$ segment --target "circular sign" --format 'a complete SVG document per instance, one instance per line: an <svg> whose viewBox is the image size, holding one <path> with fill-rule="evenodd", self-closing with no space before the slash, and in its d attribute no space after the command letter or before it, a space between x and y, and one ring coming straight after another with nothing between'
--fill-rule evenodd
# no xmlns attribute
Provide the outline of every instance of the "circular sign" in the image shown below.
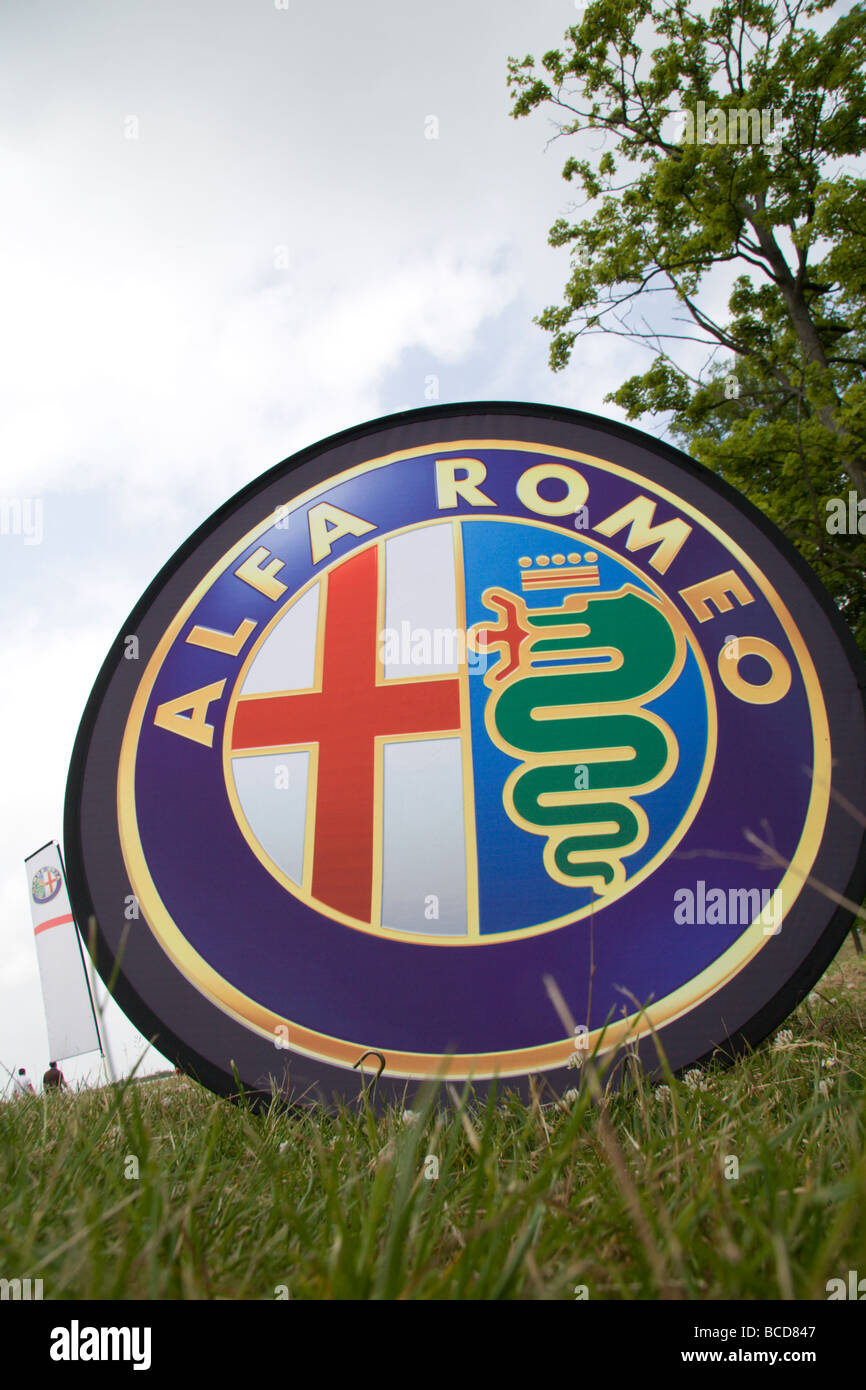
<svg viewBox="0 0 866 1390"><path fill-rule="evenodd" d="M628 427L554 407L483 403L430 408L384 419L331 438L269 471L216 513L171 559L130 617L101 672L78 732L67 793L65 832L69 889L79 924L96 919L99 972L118 972L116 997L136 1026L170 1057L219 1092L284 1090L296 1098L358 1094L358 1063L382 1072L377 1094L394 1099L425 1079L545 1078L556 1093L575 1083L574 1066L593 1049L618 1060L628 1048L654 1070L660 1043L674 1070L760 1039L786 1016L829 963L851 920L815 884L860 900L866 890L861 828L844 804L865 805L866 740L860 658L830 599L778 531L731 488L679 452Z"/></svg>

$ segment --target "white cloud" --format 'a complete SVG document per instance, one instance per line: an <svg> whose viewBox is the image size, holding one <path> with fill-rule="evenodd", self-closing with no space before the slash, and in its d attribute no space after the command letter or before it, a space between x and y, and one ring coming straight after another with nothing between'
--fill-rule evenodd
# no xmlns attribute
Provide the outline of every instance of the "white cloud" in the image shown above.
<svg viewBox="0 0 866 1390"><path fill-rule="evenodd" d="M0 346L0 369L15 404L0 425L4 494L34 495L53 489L112 488L121 506L133 505L139 522L173 516L191 491L201 498L202 516L245 481L295 448L380 412L382 383L407 351L419 347L448 363L468 352L483 320L501 311L516 292L516 275L496 263L497 246L480 238L473 242L432 243L404 253L399 263L367 262L361 274L336 278L326 255L284 271L271 268L267 284L249 287L257 266L239 253L232 272L196 253L168 268L159 257L136 255L132 274L123 251L110 252L70 279L64 264L46 265L39 255L19 256L1 291L9 313L22 328Z"/></svg>

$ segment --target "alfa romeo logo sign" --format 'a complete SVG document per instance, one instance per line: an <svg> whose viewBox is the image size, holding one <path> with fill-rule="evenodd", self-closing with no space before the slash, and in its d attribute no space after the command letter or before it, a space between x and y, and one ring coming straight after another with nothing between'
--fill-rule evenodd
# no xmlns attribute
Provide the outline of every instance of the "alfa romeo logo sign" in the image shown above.
<svg viewBox="0 0 866 1390"><path fill-rule="evenodd" d="M358 1093L361 1055L380 1053L380 1096L400 1096L427 1077L546 1079L555 1093L574 1083L573 1061L579 1046L619 1058L628 1045L653 1069L660 1042L675 1069L762 1037L784 1017L828 964L850 920L815 885L859 898L864 892L862 829L843 804L864 805L864 720L859 659L831 602L777 531L735 493L683 455L637 432L576 412L515 404L438 407L389 418L330 439L266 473L213 516L167 565L131 616L103 668L80 728L69 779L65 832L70 890L79 923L96 918L100 971L118 970L118 1001L161 1050L219 1091L279 1087L297 1097Z"/></svg>
<svg viewBox="0 0 866 1390"><path fill-rule="evenodd" d="M52 866L44 866L37 871L32 880L31 887L31 893L33 901L38 904L47 903L57 896L62 886L62 878L58 871Z"/></svg>

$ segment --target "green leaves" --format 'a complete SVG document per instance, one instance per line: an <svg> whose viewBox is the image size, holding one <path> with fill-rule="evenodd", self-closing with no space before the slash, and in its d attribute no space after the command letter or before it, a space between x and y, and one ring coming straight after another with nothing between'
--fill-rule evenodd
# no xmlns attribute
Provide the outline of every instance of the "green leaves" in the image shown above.
<svg viewBox="0 0 866 1390"><path fill-rule="evenodd" d="M866 542L858 535L828 536L824 522L827 501L851 487L866 497L866 181L840 169L839 161L866 150L866 6L857 3L819 36L802 21L830 9L830 0L789 7L775 0L725 0L706 18L654 0L637 5L594 0L579 25L542 62L552 85L537 81L532 58L509 64L517 117L543 105L563 113L560 136L600 130L604 145L592 158L570 153L562 173L580 184L593 214L577 224L558 218L549 234L550 245L571 247L572 267L561 305L547 307L535 321L552 335L549 364L557 372L567 367L584 336L607 331L649 344L657 353L655 364L608 396L634 420L645 414L668 415L675 438L766 510L813 564L859 635L866 640ZM727 322L709 310L709 274L740 266L729 297ZM684 356L684 338L710 349L697 376ZM683 117L679 137L670 128L676 111Z"/></svg>

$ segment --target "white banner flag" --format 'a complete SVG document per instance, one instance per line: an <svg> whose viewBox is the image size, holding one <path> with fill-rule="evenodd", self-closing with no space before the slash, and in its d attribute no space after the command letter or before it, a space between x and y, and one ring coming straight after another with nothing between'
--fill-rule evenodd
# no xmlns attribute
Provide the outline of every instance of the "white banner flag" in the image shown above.
<svg viewBox="0 0 866 1390"><path fill-rule="evenodd" d="M51 841L25 860L31 909L48 1032L50 1060L67 1059L89 1051L101 1050L84 956L71 909L59 844Z"/></svg>

